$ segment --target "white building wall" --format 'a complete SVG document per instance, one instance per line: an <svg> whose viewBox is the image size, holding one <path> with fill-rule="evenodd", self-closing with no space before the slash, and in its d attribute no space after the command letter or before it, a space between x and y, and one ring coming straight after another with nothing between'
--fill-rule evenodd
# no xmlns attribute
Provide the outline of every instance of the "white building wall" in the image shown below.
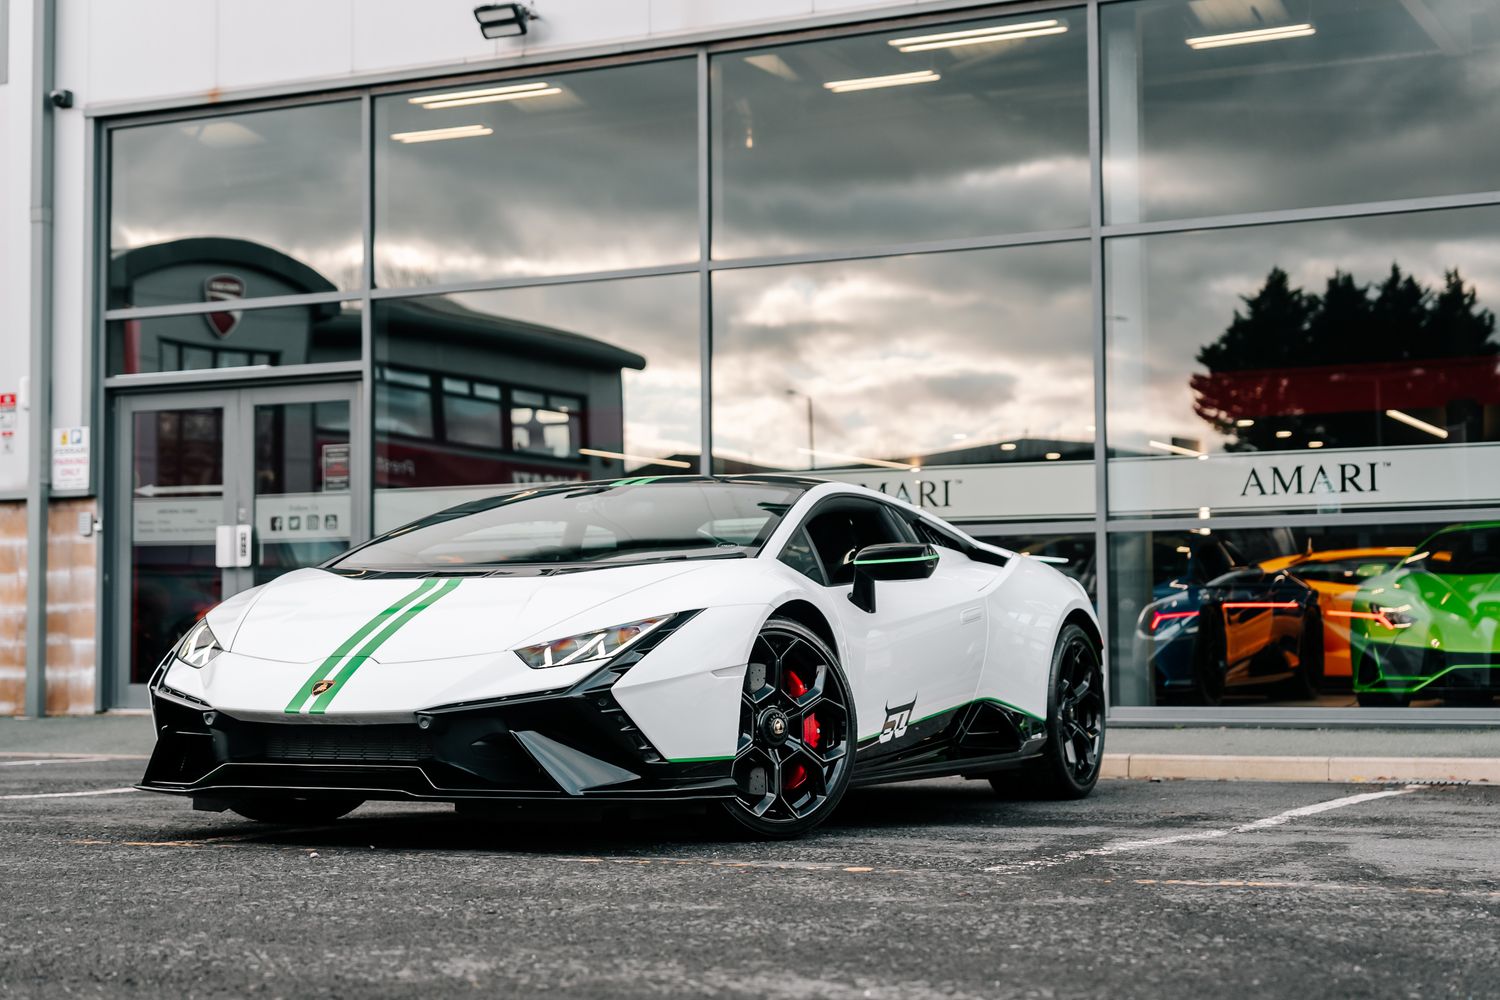
<svg viewBox="0 0 1500 1000"><path fill-rule="evenodd" d="M4 83L0 83L0 394L17 392L29 367L29 261L30 53L30 3L26 0L0 0L0 15L8 14L8 22L0 36L6 39ZM19 494L25 488L28 425L24 411L15 414L15 425L8 439L0 434L0 455L0 496Z"/></svg>

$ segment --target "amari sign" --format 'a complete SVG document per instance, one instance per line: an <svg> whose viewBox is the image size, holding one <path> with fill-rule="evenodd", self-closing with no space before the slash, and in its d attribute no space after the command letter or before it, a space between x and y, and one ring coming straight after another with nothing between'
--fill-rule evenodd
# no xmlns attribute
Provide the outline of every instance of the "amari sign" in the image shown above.
<svg viewBox="0 0 1500 1000"><path fill-rule="evenodd" d="M1109 499L1114 514L1159 514L1165 512L1197 512L1205 506L1214 512L1293 509L1420 506L1500 500L1500 445L1485 444L1288 453L1218 454L1204 458L1150 457L1119 459L1109 462Z"/></svg>

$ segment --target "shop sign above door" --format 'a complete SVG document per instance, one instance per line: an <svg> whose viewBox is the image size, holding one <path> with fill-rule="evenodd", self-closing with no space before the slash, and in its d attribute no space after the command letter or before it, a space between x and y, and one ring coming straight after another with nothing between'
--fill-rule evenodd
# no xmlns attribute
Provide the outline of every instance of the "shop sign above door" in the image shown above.
<svg viewBox="0 0 1500 1000"><path fill-rule="evenodd" d="M1419 506L1500 500L1500 444L1457 445L1210 455L1200 458L1172 457L1134 457L1110 461L1109 495L1111 511L1116 514L1151 514L1167 512L1244 512L1262 510Z"/></svg>

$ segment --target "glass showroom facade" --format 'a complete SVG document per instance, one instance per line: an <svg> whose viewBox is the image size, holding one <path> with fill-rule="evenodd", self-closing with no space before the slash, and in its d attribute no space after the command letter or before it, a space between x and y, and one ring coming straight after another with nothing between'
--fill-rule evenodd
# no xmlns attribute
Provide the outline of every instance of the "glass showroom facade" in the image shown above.
<svg viewBox="0 0 1500 1000"><path fill-rule="evenodd" d="M1492 708L1500 686L1500 377L1500 0L1122 0L1077 6L1005 6L569 64L108 122L101 150L102 356L112 444L110 500L133 511L112 549L119 697L139 688L161 638L213 601L433 510L516 484L696 472L810 471L901 496L1079 578L1108 622L1113 710L1124 718L1170 706L1210 719L1281 706L1335 710Z"/></svg>

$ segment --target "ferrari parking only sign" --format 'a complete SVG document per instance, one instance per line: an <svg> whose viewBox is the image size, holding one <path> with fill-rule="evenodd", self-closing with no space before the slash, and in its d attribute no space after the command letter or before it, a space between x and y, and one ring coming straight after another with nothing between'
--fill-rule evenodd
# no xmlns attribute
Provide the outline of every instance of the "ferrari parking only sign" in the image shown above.
<svg viewBox="0 0 1500 1000"><path fill-rule="evenodd" d="M52 489L57 490L87 490L89 486L89 427L84 427L54 428L52 442Z"/></svg>

